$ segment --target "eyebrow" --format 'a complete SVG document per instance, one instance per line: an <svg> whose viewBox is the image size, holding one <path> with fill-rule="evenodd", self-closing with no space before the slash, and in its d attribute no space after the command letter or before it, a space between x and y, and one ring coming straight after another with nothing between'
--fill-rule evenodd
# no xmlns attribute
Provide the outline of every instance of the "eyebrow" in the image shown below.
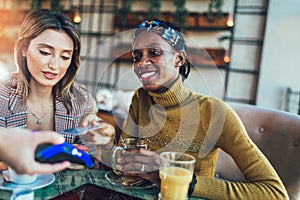
<svg viewBox="0 0 300 200"><path fill-rule="evenodd" d="M49 49L53 50L56 49L52 46L45 43L39 43L38 46L49 48ZM71 53L74 51L71 49L66 49L62 51L65 52Z"/></svg>

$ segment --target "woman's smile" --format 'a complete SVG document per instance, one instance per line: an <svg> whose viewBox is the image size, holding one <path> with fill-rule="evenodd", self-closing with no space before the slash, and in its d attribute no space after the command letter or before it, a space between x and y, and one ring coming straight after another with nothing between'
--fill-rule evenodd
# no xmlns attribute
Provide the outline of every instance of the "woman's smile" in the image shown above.
<svg viewBox="0 0 300 200"><path fill-rule="evenodd" d="M42 71L43 74L45 78L51 80L55 79L58 75L59 74L47 71Z"/></svg>
<svg viewBox="0 0 300 200"><path fill-rule="evenodd" d="M159 76L158 75L158 70L137 70L139 71L138 74L140 81L144 84L150 83L151 82L155 82Z"/></svg>

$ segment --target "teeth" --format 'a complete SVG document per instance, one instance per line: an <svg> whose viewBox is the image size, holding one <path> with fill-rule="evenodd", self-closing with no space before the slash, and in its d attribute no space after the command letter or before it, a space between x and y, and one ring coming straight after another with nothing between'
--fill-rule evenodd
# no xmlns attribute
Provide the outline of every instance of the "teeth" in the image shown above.
<svg viewBox="0 0 300 200"><path fill-rule="evenodd" d="M46 72L44 73L50 76L55 76L55 74L48 72Z"/></svg>
<svg viewBox="0 0 300 200"><path fill-rule="evenodd" d="M156 73L154 72L149 72L141 74L142 79L143 78L147 78L154 75Z"/></svg>

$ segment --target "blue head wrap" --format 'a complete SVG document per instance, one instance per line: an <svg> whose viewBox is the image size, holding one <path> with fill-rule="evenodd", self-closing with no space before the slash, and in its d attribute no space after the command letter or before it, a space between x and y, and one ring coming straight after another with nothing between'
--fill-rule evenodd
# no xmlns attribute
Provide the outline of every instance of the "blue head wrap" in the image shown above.
<svg viewBox="0 0 300 200"><path fill-rule="evenodd" d="M186 51L185 46L185 44L182 35L178 32L169 26L165 23L160 21L149 21L147 20L143 22L138 26L139 28L138 30L142 29L144 30L153 32L159 35L164 39L172 46L177 50L179 51L180 50Z"/></svg>

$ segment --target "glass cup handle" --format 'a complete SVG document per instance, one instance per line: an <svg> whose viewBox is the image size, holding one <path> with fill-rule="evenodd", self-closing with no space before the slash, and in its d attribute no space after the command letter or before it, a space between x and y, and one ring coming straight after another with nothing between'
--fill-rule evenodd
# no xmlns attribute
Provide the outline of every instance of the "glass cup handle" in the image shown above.
<svg viewBox="0 0 300 200"><path fill-rule="evenodd" d="M112 165L113 169L116 169L117 167L116 154L117 152L122 150L124 148L119 146L114 146L112 150L112 154L111 159L112 157Z"/></svg>

